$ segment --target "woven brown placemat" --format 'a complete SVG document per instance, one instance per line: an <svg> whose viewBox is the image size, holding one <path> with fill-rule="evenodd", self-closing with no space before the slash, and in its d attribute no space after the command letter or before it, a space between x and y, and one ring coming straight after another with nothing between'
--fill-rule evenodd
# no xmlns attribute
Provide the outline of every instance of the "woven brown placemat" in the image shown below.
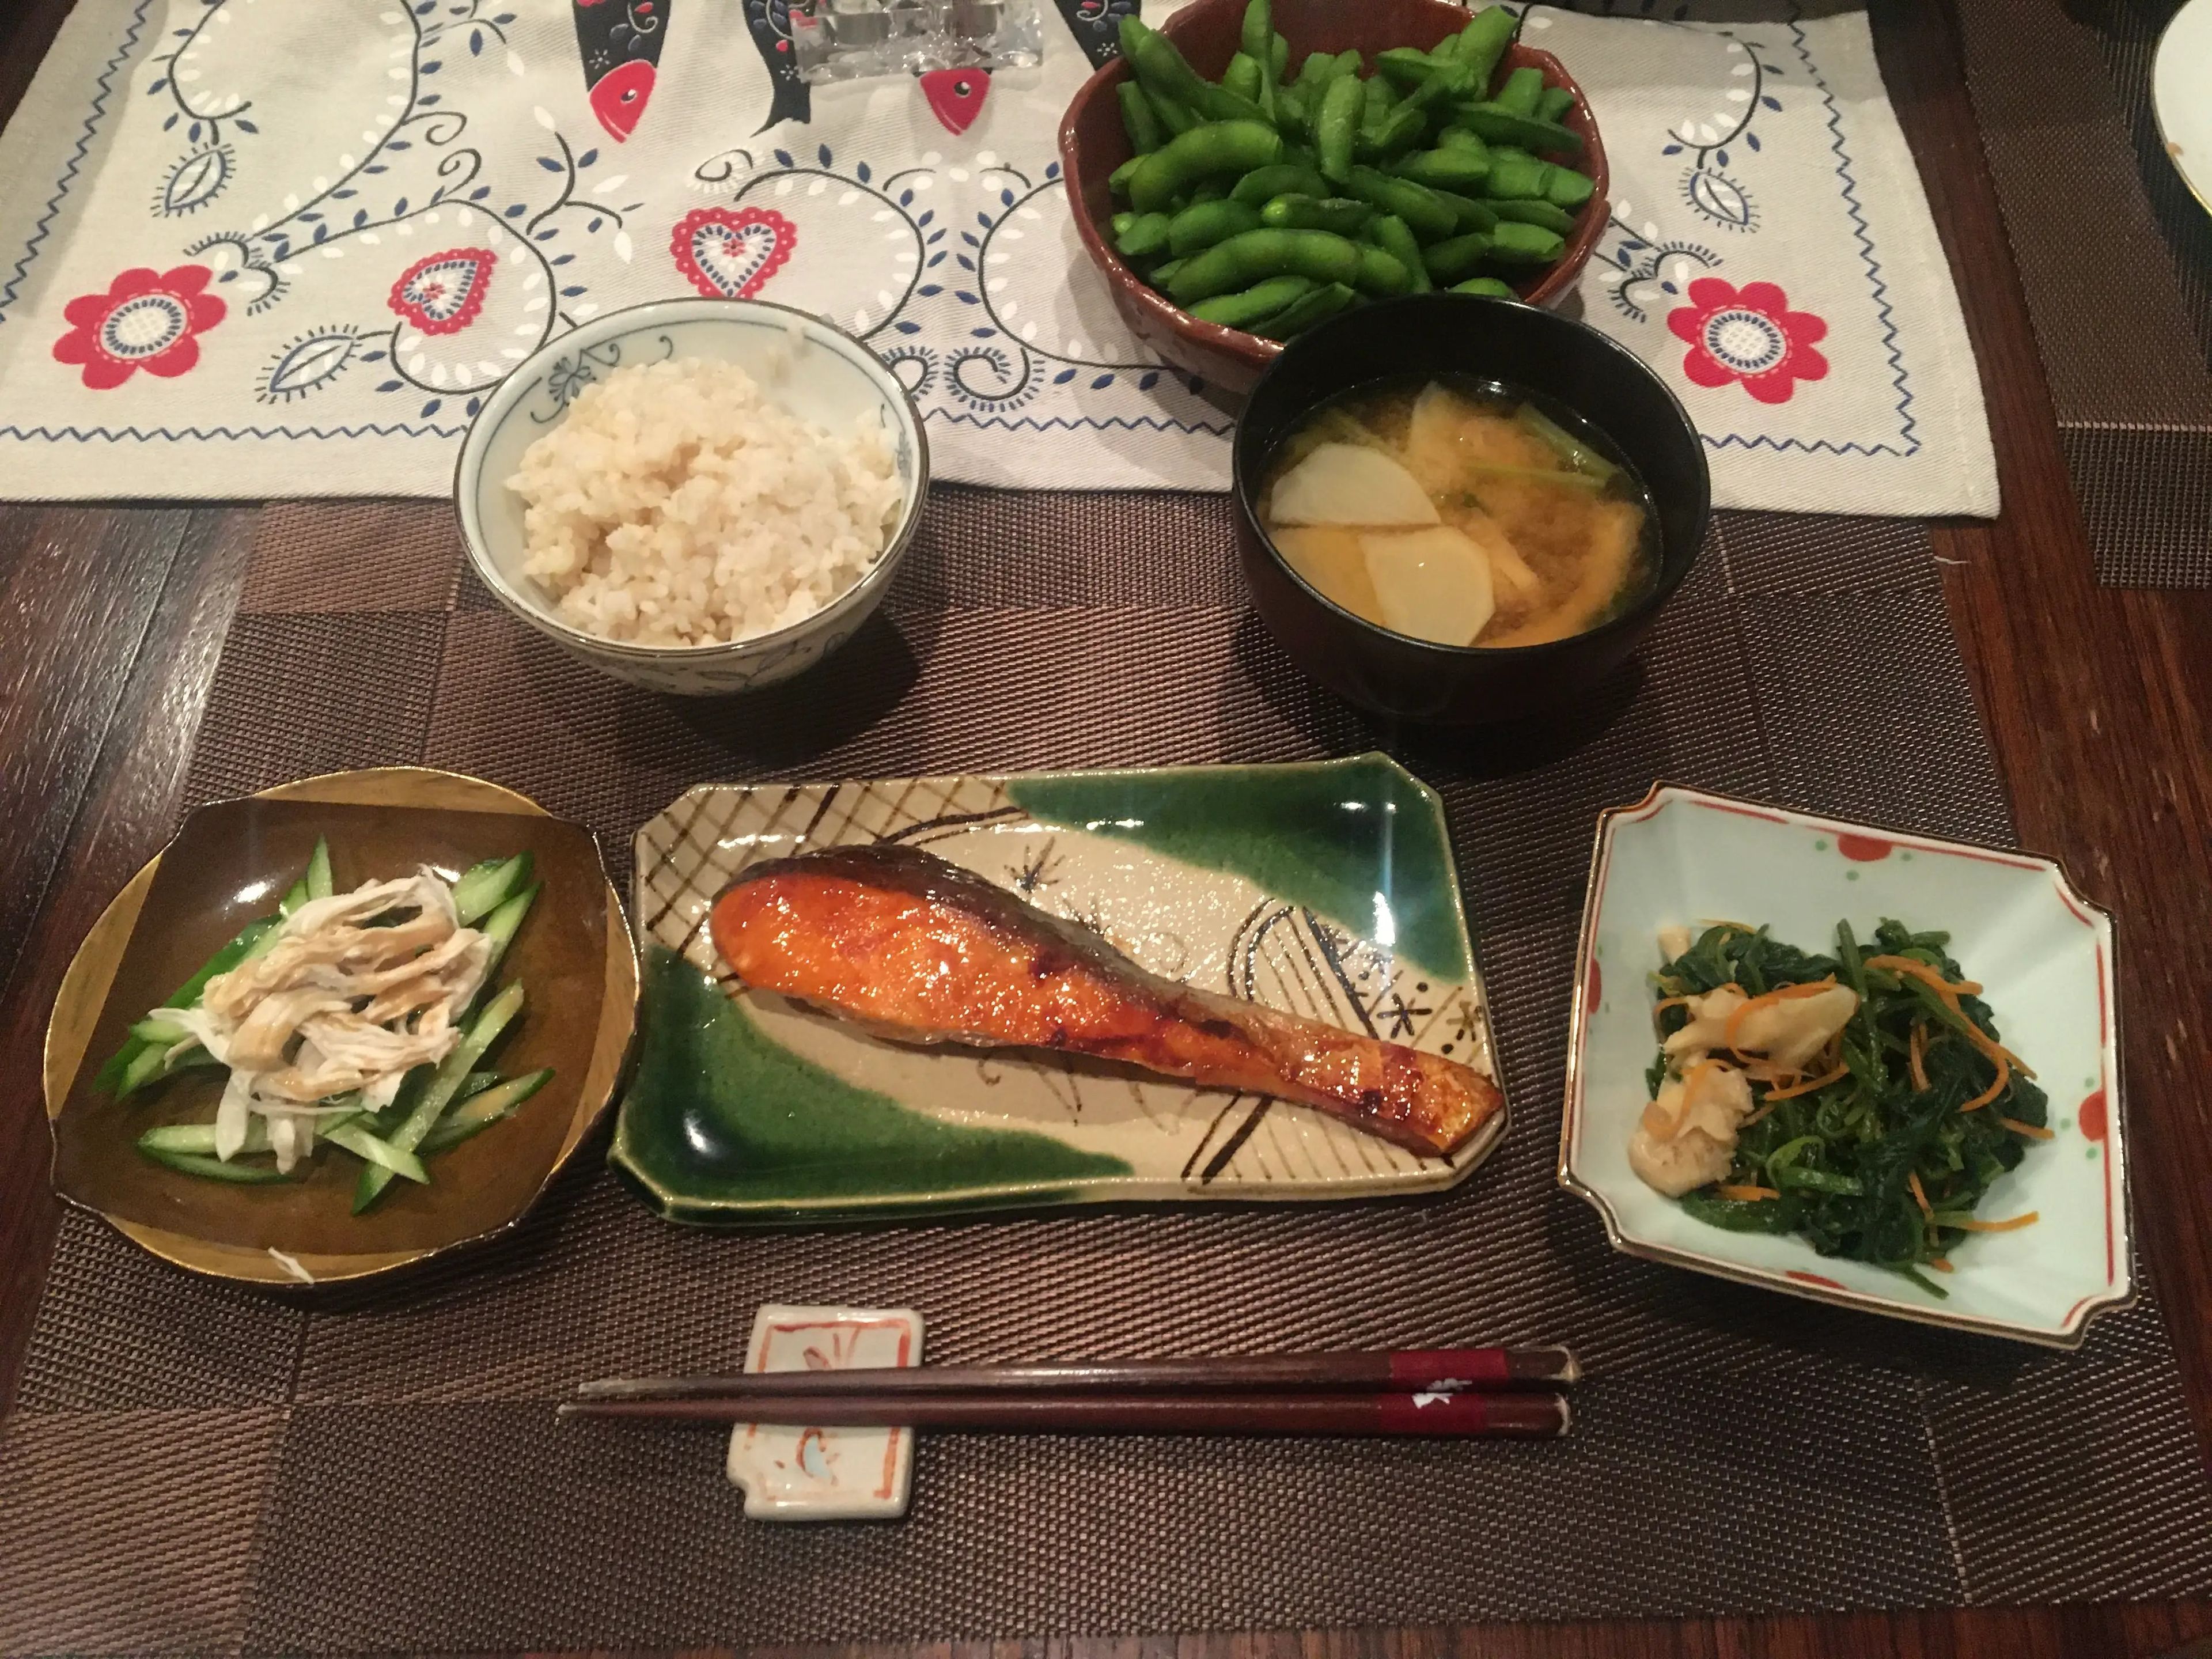
<svg viewBox="0 0 2212 1659"><path fill-rule="evenodd" d="M2212 212L2194 199L2163 152L2151 108L2150 73L2157 39L2182 0L1957 0L1972 100L2053 398L2067 460L2103 584L2184 588L2212 586Z"/></svg>
<svg viewBox="0 0 2212 1659"><path fill-rule="evenodd" d="M1290 759L1387 746L1445 795L1519 1117L1502 1151L1461 1188L1436 1199L1307 1206L1139 1209L879 1228L707 1235L659 1223L586 1158L516 1236L410 1285L310 1308L186 1279L78 1216L66 1219L0 1466L0 1638L9 1648L311 1651L579 1648L1376 1624L2172 1595L2212 1591L2212 1504L2160 1316L2149 1304L2100 1323L2084 1352L2067 1357L1824 1309L1613 1255L1595 1214L1552 1179L1571 960L1594 812L1665 776L1942 834L2006 840L2008 823L1920 530L1894 522L1729 516L1632 672L1556 726L1438 736L1392 732L1322 694L1286 662L1243 604L1222 498L1011 495L943 489L882 619L805 684L744 700L694 704L628 691L576 667L511 621L466 576L440 507L271 510L190 776L195 802L338 766L416 759L487 775L593 824L618 854L633 827L693 782L1070 765ZM1592 1370L1570 1439L1544 1445L930 1437L920 1448L912 1514L900 1523L788 1528L744 1522L714 1435L556 1427L550 1404L584 1376L734 1368L759 1301L920 1306L939 1360L1544 1339L1572 1343Z"/></svg>

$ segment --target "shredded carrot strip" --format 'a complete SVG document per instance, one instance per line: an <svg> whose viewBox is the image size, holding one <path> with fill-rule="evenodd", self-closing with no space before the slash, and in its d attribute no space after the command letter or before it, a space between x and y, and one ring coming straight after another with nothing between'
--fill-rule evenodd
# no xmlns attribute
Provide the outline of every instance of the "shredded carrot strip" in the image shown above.
<svg viewBox="0 0 2212 1659"><path fill-rule="evenodd" d="M1928 1265L1941 1272L1950 1273L1954 1271L1954 1266L1947 1258L1937 1256L1929 1259Z"/></svg>
<svg viewBox="0 0 2212 1659"><path fill-rule="evenodd" d="M1999 1232L2016 1230L2035 1224L2039 1218L2039 1212L2031 1211L2021 1215L1998 1221L1985 1221L1972 1218L1948 1222L1942 1224L1972 1232Z"/></svg>
<svg viewBox="0 0 2212 1659"><path fill-rule="evenodd" d="M1738 1045L1738 1034L1742 1020L1753 1010L1818 994L1836 986L1833 975L1814 983L1784 986L1748 1000L1738 1006L1729 1017L1723 1031L1723 1046L1741 1056L1741 1051Z"/></svg>
<svg viewBox="0 0 2212 1659"><path fill-rule="evenodd" d="M1849 1066L1839 1064L1821 1076L1796 1083L1787 1087L1771 1089L1766 1097L1770 1102L1790 1098L1817 1091L1842 1079L1848 1074Z"/></svg>
<svg viewBox="0 0 2212 1659"><path fill-rule="evenodd" d="M2001 1051L1995 1057L1996 1074L1992 1083L1984 1091L1960 1106L1960 1113L1973 1111L1990 1103L2004 1091L2010 1080L2010 1066L2004 1052Z"/></svg>
<svg viewBox="0 0 2212 1659"><path fill-rule="evenodd" d="M1745 1118L1740 1127L1747 1128L1760 1121L1771 1114L1773 1109L1772 1104L1769 1103L1761 1106Z"/></svg>
<svg viewBox="0 0 2212 1659"><path fill-rule="evenodd" d="M2015 1056L1982 1031L1965 1014L1959 1003L1960 992L1976 993L1982 988L1970 981L1954 985L1925 964L1902 956L1881 955L1866 958L1863 965L1911 975L1926 983L1961 1021L1971 1042L1994 1062L2001 1060L2008 1063L2024 1077L2033 1078L2035 1073Z"/></svg>
<svg viewBox="0 0 2212 1659"><path fill-rule="evenodd" d="M1932 1215L1933 1212L1916 1171L1908 1175L1908 1185L1917 1203L1925 1216Z"/></svg>
<svg viewBox="0 0 2212 1659"><path fill-rule="evenodd" d="M2010 1131L2034 1139L2047 1140L2053 1139L2053 1132L2047 1127L2031 1125L2001 1115L1997 1121Z"/></svg>
<svg viewBox="0 0 2212 1659"><path fill-rule="evenodd" d="M1965 981L1956 985L1945 980L1936 969L1915 959L1896 955L1883 954L1864 957L1863 966L1910 975L1922 981L1942 995L1947 1003L1956 1008L1958 993L1966 988Z"/></svg>
<svg viewBox="0 0 2212 1659"><path fill-rule="evenodd" d="M1910 1072L1917 1091L1926 1093L1931 1086L1925 1068L1926 1032L1925 1023L1916 1021L1911 1029L1909 1050Z"/></svg>
<svg viewBox="0 0 2212 1659"><path fill-rule="evenodd" d="M1720 1196L1740 1201L1759 1201L1780 1198L1778 1191L1763 1187L1730 1184L1719 1186L1716 1190Z"/></svg>

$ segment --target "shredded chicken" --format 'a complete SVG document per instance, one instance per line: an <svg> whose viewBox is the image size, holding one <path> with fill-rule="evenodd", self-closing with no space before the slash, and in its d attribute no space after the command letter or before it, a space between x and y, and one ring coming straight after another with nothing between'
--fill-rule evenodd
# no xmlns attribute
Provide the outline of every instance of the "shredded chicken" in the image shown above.
<svg viewBox="0 0 2212 1659"><path fill-rule="evenodd" d="M1810 994L1753 1006L1740 1020L1732 1046L1740 1052L1762 1054L1784 1071L1800 1071L1827 1046L1857 1011L1857 996L1849 988L1837 986ZM1690 1022L1666 1039L1663 1047L1671 1062L1680 1070L1706 1052L1729 1048L1728 1028L1731 1018L1749 1000L1737 988L1724 986L1704 995L1689 998Z"/></svg>
<svg viewBox="0 0 2212 1659"><path fill-rule="evenodd" d="M1645 1110L1628 1147L1631 1168L1648 1186L1674 1197L1726 1177L1732 1164L1739 1130L1754 1105L1747 1077L1717 1056L1758 1054L1784 1073L1799 1073L1829 1045L1857 1011L1857 995L1841 985L1771 1000L1752 999L1731 984L1684 1000L1689 1020L1662 1042L1670 1071ZM1691 948L1689 929L1673 926L1660 930L1662 957L1670 963Z"/></svg>
<svg viewBox="0 0 2212 1659"><path fill-rule="evenodd" d="M269 950L208 981L198 1008L155 1010L164 1022L181 1027L232 1072L216 1118L217 1156L229 1159L245 1145L254 1114L267 1117L269 1141L280 1170L288 1171L313 1148L318 1117L388 1105L410 1068L442 1060L461 1039L457 1021L483 985L492 951L486 934L460 924L447 884L427 868L410 878L374 883L302 906L282 924Z"/></svg>

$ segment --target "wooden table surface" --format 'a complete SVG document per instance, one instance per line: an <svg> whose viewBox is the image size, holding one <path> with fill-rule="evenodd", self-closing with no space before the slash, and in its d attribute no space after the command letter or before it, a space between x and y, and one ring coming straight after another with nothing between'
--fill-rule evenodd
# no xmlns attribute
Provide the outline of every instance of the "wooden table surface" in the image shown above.
<svg viewBox="0 0 2212 1659"><path fill-rule="evenodd" d="M2202 1437L2212 1444L2212 592L2118 592L2096 586L2044 378L1967 96L1949 0L1873 0L1883 70L1948 247L1983 372L2003 490L2002 519L1936 525L1947 599L2024 846L2062 859L2087 892L2122 918L2126 1076L2138 1225ZM79 939L114 891L171 833L209 682L241 587L259 511L256 506L0 506L0 1405L11 1399L55 1233L39 1072L44 1024L59 978ZM1248 1655L1603 1656L2155 1656L2212 1635L2212 1601L2087 1607L1035 1643L965 1647L961 1655L1062 1653L1073 1659L1182 1659ZM13 108L71 0L12 0L0 20L0 112ZM951 1647L897 1650L951 1658Z"/></svg>

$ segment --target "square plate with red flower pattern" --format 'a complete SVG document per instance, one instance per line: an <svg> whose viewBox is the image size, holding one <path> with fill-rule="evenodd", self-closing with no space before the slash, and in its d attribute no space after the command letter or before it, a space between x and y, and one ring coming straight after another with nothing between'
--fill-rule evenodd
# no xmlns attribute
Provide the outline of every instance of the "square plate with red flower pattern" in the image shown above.
<svg viewBox="0 0 2212 1659"><path fill-rule="evenodd" d="M2134 1299L2120 1099L2112 922L2047 859L1858 825L1671 785L1656 785L1643 801L1601 814L1581 936L1558 1178L1599 1210L1615 1248L1633 1255L1873 1312L2062 1347L2077 1346L2094 1314ZM1820 953L1832 950L1836 922L1847 917L1863 939L1882 917L1951 934L1950 952L1983 989L2003 1041L2033 1069L2049 1097L2052 1134L1990 1188L1983 1206L1989 1215L2036 1212L2034 1225L1972 1237L1953 1250L1938 1294L1887 1268L1820 1255L1802 1237L1729 1231L1699 1221L1631 1171L1626 1148L1649 1097L1644 1074L1656 1052L1650 974L1662 963L1658 930L1723 919L1769 927L1775 938Z"/></svg>

